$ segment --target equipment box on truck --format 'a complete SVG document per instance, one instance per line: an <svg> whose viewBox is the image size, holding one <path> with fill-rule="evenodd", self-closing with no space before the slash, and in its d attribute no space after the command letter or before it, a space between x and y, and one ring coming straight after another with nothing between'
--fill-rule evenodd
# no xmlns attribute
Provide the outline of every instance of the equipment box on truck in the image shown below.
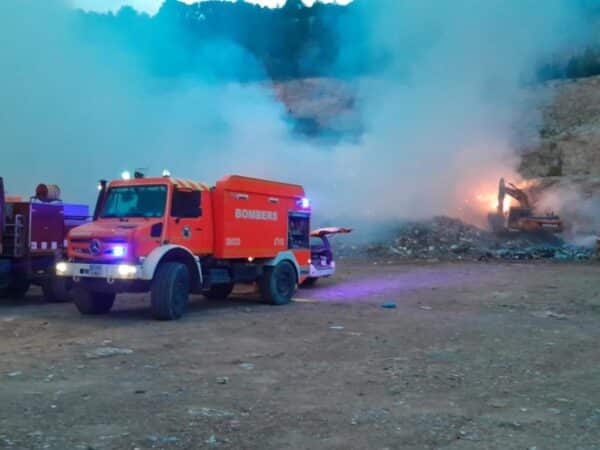
<svg viewBox="0 0 600 450"><path fill-rule="evenodd" d="M136 178L102 182L93 222L72 230L68 239L68 259L57 264L56 269L58 275L71 279L74 283L73 298L81 314L101 314L111 310L117 292L150 292L152 315L161 320L177 319L186 311L189 293L201 293L210 298L225 298L231 293L235 283L257 283L264 299L272 304L284 304L290 301L298 284L309 275L310 257L309 237L310 223L310 207L302 186L233 175L220 179L212 189L201 183L168 177L147 178L139 174Z"/></svg>

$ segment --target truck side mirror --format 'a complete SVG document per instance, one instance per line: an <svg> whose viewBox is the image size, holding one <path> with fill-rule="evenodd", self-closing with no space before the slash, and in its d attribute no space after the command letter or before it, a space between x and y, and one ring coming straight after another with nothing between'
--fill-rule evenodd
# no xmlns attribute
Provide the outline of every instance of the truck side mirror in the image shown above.
<svg viewBox="0 0 600 450"><path fill-rule="evenodd" d="M107 192L107 180L100 180L98 186L99 190L97 199L94 211L93 220L97 220L100 214L103 207Z"/></svg>

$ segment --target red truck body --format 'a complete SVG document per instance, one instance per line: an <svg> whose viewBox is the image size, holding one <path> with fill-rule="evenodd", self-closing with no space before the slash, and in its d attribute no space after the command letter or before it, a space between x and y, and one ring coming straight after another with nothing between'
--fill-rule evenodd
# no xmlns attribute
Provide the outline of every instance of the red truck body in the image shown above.
<svg viewBox="0 0 600 450"><path fill-rule="evenodd" d="M84 223L89 219L88 207L84 205L64 204L60 200L44 201L34 197L28 201L24 201L17 197L4 197L3 192L3 182L0 177L0 194L0 208L2 220L0 230L2 244L0 252L0 290L3 294L18 297L25 295L31 283L42 286L46 299L50 301L64 301L68 299L66 285L61 285L61 280L55 278L54 264L65 257L66 251L66 236L71 229Z"/></svg>
<svg viewBox="0 0 600 450"><path fill-rule="evenodd" d="M226 298L236 283L258 283L264 298L275 304L289 303L296 286L308 276L310 269L310 208L302 186L233 175L220 179L211 189L203 183L168 177L140 178L114 181L101 190L93 223L73 229L69 235L68 259L57 266L57 274L72 279L76 287L75 303L83 314L105 313L111 308L116 292L151 291L153 314L160 319L175 319L183 315L189 292L199 292L210 298ZM182 284L178 288L172 286L178 278Z"/></svg>
<svg viewBox="0 0 600 450"><path fill-rule="evenodd" d="M253 257L258 258L273 258L280 252L290 248L290 240L294 239L294 230L289 229L290 225L289 215L307 213L307 208L302 208L298 203L305 195L303 188L299 186L261 180L232 176L219 181L211 192L214 208L214 257L224 259ZM296 256L302 265L308 265L309 251L299 251ZM310 232L308 228L300 231L299 240ZM306 250L309 244L307 237ZM296 247L303 247L301 243Z"/></svg>

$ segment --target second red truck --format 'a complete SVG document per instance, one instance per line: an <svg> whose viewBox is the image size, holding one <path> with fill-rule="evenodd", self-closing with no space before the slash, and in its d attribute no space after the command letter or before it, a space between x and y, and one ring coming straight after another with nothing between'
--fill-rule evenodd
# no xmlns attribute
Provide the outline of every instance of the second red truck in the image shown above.
<svg viewBox="0 0 600 450"><path fill-rule="evenodd" d="M26 294L32 284L41 286L45 299L50 302L69 301L70 280L55 277L55 263L65 258L67 232L73 228L88 221L88 206L79 204L63 203L60 199L60 189L55 185L39 184L32 198L24 199L17 197L4 195L4 182L0 176L0 297L20 298Z"/></svg>

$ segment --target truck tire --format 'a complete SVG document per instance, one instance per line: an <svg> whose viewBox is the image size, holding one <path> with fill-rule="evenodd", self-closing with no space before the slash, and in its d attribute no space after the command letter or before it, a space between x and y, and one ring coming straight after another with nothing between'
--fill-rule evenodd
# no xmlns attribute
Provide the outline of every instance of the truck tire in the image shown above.
<svg viewBox="0 0 600 450"><path fill-rule="evenodd" d="M287 261L282 261L274 267L265 267L264 272L259 282L260 291L264 300L269 303L275 305L283 305L290 302L295 292L297 277L296 272L292 264Z"/></svg>
<svg viewBox="0 0 600 450"><path fill-rule="evenodd" d="M42 291L46 302L53 303L70 302L71 298L70 288L71 280L64 277L50 277L42 283Z"/></svg>
<svg viewBox="0 0 600 450"><path fill-rule="evenodd" d="M25 278L18 277L11 281L8 287L5 292L7 297L14 299L20 299L24 298L30 287L30 282Z"/></svg>
<svg viewBox="0 0 600 450"><path fill-rule="evenodd" d="M115 293L98 292L90 291L84 288L76 287L72 292L73 300L77 308L82 315L99 315L108 313L113 306L116 295Z"/></svg>
<svg viewBox="0 0 600 450"><path fill-rule="evenodd" d="M151 288L151 307L154 318L161 320L175 320L180 318L186 311L189 298L190 286L190 274L185 264L174 262L166 262L159 266L154 277Z"/></svg>
<svg viewBox="0 0 600 450"><path fill-rule="evenodd" d="M212 285L209 289L202 292L203 296L207 298L212 300L225 299L232 293L234 287L234 283L229 283L225 284L220 284Z"/></svg>

